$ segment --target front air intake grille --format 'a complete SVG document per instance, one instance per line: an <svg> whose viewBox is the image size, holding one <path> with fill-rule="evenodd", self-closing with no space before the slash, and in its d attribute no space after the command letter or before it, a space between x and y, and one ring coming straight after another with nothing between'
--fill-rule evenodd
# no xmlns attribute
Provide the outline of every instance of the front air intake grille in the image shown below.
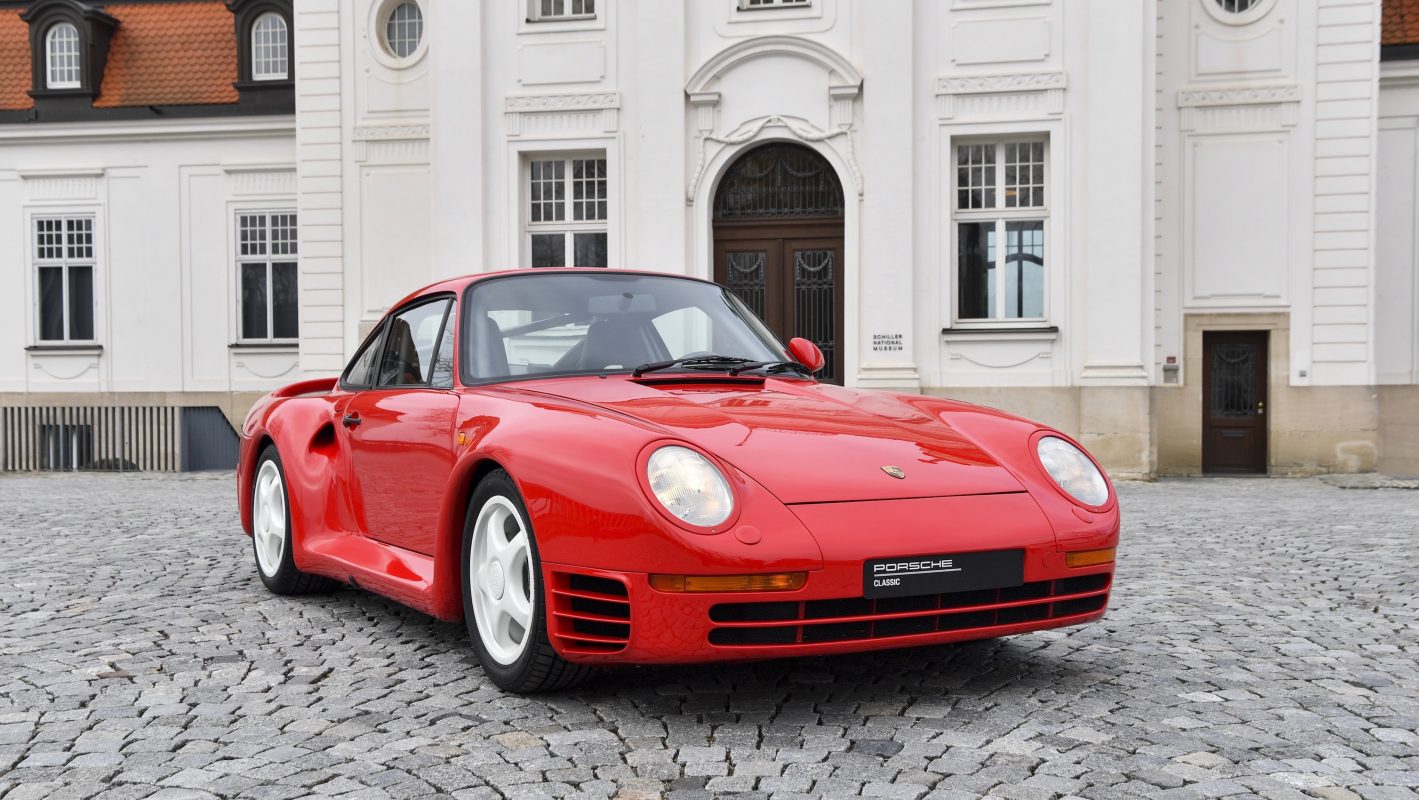
<svg viewBox="0 0 1419 800"><path fill-rule="evenodd" d="M711 607L709 643L721 646L789 645L868 640L941 632L991 628L1033 622L1059 620L1095 613L1106 607L1111 578L1107 573L1050 581L1033 582L1009 588L883 599L849 598L795 602L727 603Z"/></svg>
<svg viewBox="0 0 1419 800"><path fill-rule="evenodd" d="M629 644L631 625L630 604L627 586L618 579L580 573L554 572L552 586L551 631L564 652L584 654L605 654L619 652Z"/></svg>

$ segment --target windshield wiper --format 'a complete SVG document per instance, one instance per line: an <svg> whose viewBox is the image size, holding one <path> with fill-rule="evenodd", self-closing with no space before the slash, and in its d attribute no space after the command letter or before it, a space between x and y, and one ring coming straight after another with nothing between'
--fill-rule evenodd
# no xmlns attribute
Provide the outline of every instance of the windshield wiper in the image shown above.
<svg viewBox="0 0 1419 800"><path fill-rule="evenodd" d="M735 376L747 371L762 369L769 373L787 370L795 370L807 377L811 377L812 373L806 366L795 361L753 361L740 364L728 370L728 374Z"/></svg>
<svg viewBox="0 0 1419 800"><path fill-rule="evenodd" d="M639 377L646 373L672 368L678 366L696 368L734 367L738 365L749 363L756 363L752 359L711 354L642 364L632 371L632 377Z"/></svg>

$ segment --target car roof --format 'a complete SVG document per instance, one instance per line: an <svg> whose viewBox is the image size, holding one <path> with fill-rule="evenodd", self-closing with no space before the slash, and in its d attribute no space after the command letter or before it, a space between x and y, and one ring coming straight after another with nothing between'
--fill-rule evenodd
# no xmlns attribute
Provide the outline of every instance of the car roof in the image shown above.
<svg viewBox="0 0 1419 800"><path fill-rule="evenodd" d="M407 295L391 306L390 310L397 309L422 297L447 293L458 293L471 284L493 278L516 274L527 275L551 275L577 273L638 275L677 278L712 284L713 282L692 276L664 271L615 268L581 267L534 268L521 267L466 275L446 279L423 287Z"/></svg>

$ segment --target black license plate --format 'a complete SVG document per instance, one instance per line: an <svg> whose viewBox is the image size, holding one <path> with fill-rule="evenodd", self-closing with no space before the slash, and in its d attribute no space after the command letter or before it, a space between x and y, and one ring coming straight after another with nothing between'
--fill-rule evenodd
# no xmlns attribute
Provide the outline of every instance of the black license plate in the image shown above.
<svg viewBox="0 0 1419 800"><path fill-rule="evenodd" d="M1023 583L1023 549L867 560L863 568L864 596L870 599L959 592L1019 586Z"/></svg>

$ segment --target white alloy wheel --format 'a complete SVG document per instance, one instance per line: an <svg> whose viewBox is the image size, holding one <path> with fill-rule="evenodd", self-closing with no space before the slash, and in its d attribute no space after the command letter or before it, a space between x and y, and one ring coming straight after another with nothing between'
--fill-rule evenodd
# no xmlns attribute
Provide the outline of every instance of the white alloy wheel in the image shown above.
<svg viewBox="0 0 1419 800"><path fill-rule="evenodd" d="M287 522L285 496L280 470L275 461L267 458L262 464L255 479L253 509L253 533L258 565L263 574L269 578L275 578L285 555Z"/></svg>
<svg viewBox="0 0 1419 800"><path fill-rule="evenodd" d="M511 665L519 659L527 648L533 626L535 589L530 542L526 526L512 501L501 495L494 495L485 502L476 520L469 555L469 574L472 578L471 596L478 635L489 655L500 665Z"/></svg>

